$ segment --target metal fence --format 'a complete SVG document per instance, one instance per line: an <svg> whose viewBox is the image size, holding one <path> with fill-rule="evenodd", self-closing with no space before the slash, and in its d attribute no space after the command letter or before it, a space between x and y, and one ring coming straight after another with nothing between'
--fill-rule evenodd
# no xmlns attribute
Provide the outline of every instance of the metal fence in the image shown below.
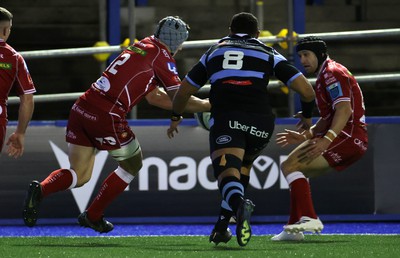
<svg viewBox="0 0 400 258"><path fill-rule="evenodd" d="M116 46L78 48L43 50L29 51L20 52L23 57L27 59L34 59L45 58L82 56L105 53L118 53L124 50L126 46L120 45ZM385 38L400 37L400 28L394 28L392 29L367 30L321 33L313 33L312 35L317 36L327 41L332 40L341 40L377 38ZM372 74L355 76L360 83L377 82L400 81L400 72L396 72L388 74ZM46 94L35 96L35 102L48 102L66 100L74 100L80 96L84 92L78 92L74 93ZM274 36L262 37L258 38L265 43L271 43L294 42L300 39L311 35L312 34L302 34L295 37L284 37ZM183 49L188 49L207 48L218 41L220 39L211 39L207 40L200 40L184 42ZM281 81L271 80L268 86L269 89L276 89L284 86ZM19 97L10 97L8 101L9 104L19 103ZM315 84L315 78L311 78L310 82ZM210 85L206 86L203 90L207 90Z"/></svg>

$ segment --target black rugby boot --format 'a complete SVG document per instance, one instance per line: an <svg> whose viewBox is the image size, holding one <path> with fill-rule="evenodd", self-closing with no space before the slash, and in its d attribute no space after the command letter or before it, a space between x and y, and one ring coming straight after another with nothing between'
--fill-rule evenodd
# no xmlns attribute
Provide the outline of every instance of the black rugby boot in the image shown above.
<svg viewBox="0 0 400 258"><path fill-rule="evenodd" d="M37 181L32 181L29 186L29 188L26 195L23 206L23 219L26 226L31 227L35 226L37 221L39 205L40 205L42 192L40 183Z"/></svg>

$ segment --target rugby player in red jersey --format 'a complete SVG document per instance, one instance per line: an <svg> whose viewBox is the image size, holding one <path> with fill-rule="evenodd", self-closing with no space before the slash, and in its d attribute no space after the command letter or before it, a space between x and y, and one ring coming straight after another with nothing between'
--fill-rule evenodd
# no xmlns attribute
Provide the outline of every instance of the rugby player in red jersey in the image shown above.
<svg viewBox="0 0 400 258"><path fill-rule="evenodd" d="M290 187L290 217L282 232L271 239L277 241L298 241L304 239L303 231L320 232L324 226L317 216L313 206L308 178L319 176L327 173L332 170L341 171L350 166L364 155L368 146L368 138L365 120L365 110L362 92L354 76L342 65L329 58L326 43L318 37L311 36L300 40L295 47L302 65L307 73L317 75L315 89L317 106L320 116L319 120L310 129L300 133L289 129L277 134L277 143L282 146L289 144L301 144L293 150L282 164L281 169ZM299 118L303 119L301 114L296 114Z"/></svg>
<svg viewBox="0 0 400 258"><path fill-rule="evenodd" d="M12 157L17 158L24 154L24 143L26 130L31 119L34 109L34 102L33 95L36 91L34 84L32 80L26 64L22 56L9 45L6 42L9 37L11 32L13 15L6 9L0 6L0 153L3 147L5 139L8 120L7 113L7 102L10 91L14 88L20 100L18 116L18 123L15 131L9 137L6 143L8 155Z"/></svg>
<svg viewBox="0 0 400 258"><path fill-rule="evenodd" d="M130 128L126 119L127 115L136 104L144 98L151 104L164 109L171 110L173 96L180 86L181 82L178 74L174 56L188 37L189 31L188 25L178 17L168 16L159 22L154 34L130 46L119 55L106 69L98 80L76 101L71 110L66 130L66 140L69 144L69 154L70 168L54 170L43 182L34 181L30 184L23 208L23 220L28 227L36 225L39 205L42 199L56 192L82 186L90 180L97 150L107 150L112 157L118 162L118 166L104 181L97 195L89 206L86 211L79 215L78 221L81 226L89 227L101 233L105 233L113 230L113 224L103 218L103 214L108 205L121 194L138 173L142 166L142 154L141 147L134 133ZM190 113L210 111L210 101L192 97L185 111Z"/></svg>

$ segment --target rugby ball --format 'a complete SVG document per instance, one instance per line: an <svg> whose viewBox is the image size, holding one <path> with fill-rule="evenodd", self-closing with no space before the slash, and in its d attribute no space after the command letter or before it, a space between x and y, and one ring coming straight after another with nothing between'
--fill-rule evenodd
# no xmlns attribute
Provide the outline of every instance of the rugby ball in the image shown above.
<svg viewBox="0 0 400 258"><path fill-rule="evenodd" d="M206 130L209 130L210 128L210 124L209 122L211 114L210 112L198 112L193 114L199 126Z"/></svg>

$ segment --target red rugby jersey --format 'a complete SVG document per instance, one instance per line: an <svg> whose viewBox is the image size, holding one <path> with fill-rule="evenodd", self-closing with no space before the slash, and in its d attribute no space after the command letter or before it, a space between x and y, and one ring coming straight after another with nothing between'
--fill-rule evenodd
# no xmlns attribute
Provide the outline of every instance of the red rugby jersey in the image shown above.
<svg viewBox="0 0 400 258"><path fill-rule="evenodd" d="M9 45L7 43L0 39L0 106L2 109L0 116L2 118L7 118L6 109L6 103L11 90L14 87L16 91L17 95L28 94L32 94L36 92L36 90L26 64L22 56Z"/></svg>
<svg viewBox="0 0 400 258"><path fill-rule="evenodd" d="M328 121L332 121L335 110L333 106L342 101L350 101L352 109L352 114L342 132L343 133L348 136L353 137L357 136L360 140L367 140L365 117L365 110L364 101L361 89L353 75L348 70L346 67L329 58L323 63L318 74L315 88L317 105L321 118ZM353 130L356 128L362 128L365 130ZM355 132L360 132L361 135L354 135ZM324 134L327 132L325 131L317 133ZM326 128L327 131L330 128Z"/></svg>
<svg viewBox="0 0 400 258"><path fill-rule="evenodd" d="M178 89L181 83L177 70L175 61L165 46L160 43L156 37L152 36L144 39L127 48L110 64L99 79L93 83L91 87L81 98L87 102L100 108L108 112L114 112L123 115L130 111L145 95L154 89L158 85L163 87L166 91Z"/></svg>

